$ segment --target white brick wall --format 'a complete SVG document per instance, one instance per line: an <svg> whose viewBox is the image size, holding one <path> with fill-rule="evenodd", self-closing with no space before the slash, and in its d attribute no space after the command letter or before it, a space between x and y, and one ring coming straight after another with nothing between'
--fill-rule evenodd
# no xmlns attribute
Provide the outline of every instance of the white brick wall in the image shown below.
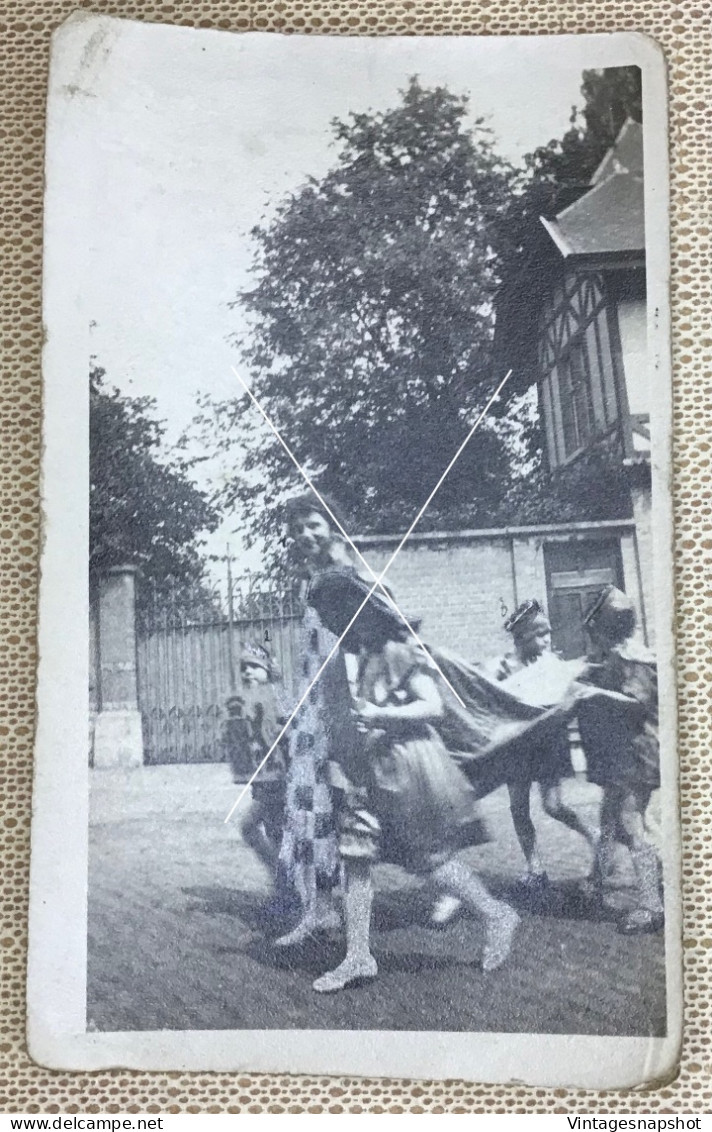
<svg viewBox="0 0 712 1132"><path fill-rule="evenodd" d="M434 645L452 648L466 658L479 659L484 655L483 651L500 652L507 647L507 637L502 628L502 602L509 613L514 607L513 576L509 540L500 538L491 540L461 541L454 545L428 542L407 544L394 563L386 579L403 611L423 618L422 637ZM376 572L384 567L394 547L369 547L363 551L369 563Z"/></svg>
<svg viewBox="0 0 712 1132"><path fill-rule="evenodd" d="M443 537L414 535L398 555L386 578L404 612L423 618L422 636L429 644L452 648L467 659L478 660L500 654L512 645L502 626L505 618L520 601L534 597L547 604L544 546L548 542L587 537L620 537L626 588L640 609L641 593L639 586L631 523L625 524L578 524L482 532L459 532ZM400 540L395 536L374 537L360 541L361 551L376 573L383 568ZM640 554L650 554L650 546L639 537Z"/></svg>

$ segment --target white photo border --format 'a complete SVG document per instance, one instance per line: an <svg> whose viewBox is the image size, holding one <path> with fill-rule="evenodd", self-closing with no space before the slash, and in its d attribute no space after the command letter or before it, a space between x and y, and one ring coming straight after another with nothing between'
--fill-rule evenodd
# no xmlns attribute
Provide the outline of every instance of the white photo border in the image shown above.
<svg viewBox="0 0 712 1132"><path fill-rule="evenodd" d="M86 1031L88 784L87 756L89 412L86 375L91 351L84 296L91 285L91 249L85 245L86 218L92 207L92 180L86 173L97 153L92 86L100 81L102 60L122 35L139 24L107 17L77 13L54 34L47 134L44 285L44 447L42 465L43 538L39 609L39 653L28 960L28 1045L33 1060L53 1069L213 1070L413 1078L459 1078L479 1082L593 1088L623 1088L666 1081L675 1075L681 1043L682 1018L680 852L675 676L672 500L670 492L672 453L672 396L670 351L667 110L665 61L658 45L643 34L472 38L473 65L479 52L502 53L503 65L525 65L529 52L567 53L567 63L585 68L638 65L643 73L645 200L649 340L655 384L651 407L656 644L659 668L666 929L667 1036L659 1038L537 1034L356 1031L176 1031L96 1033ZM201 37L205 47L234 33L141 24L147 52L156 36ZM242 32L267 52L297 51L305 37ZM370 40L380 52L399 39ZM355 42L337 37L322 37L331 44Z"/></svg>

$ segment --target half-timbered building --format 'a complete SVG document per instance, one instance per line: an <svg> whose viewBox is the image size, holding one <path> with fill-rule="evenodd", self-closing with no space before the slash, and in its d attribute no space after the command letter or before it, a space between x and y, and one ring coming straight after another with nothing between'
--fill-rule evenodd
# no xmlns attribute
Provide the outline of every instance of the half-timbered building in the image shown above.
<svg viewBox="0 0 712 1132"><path fill-rule="evenodd" d="M533 223L516 271L504 282L497 304L497 357L500 368L512 369L515 384L522 390L536 383L545 442L544 457L551 469L563 469L597 446L607 447L629 492L634 574L626 566L619 536L611 533L604 520L598 535L590 529L584 538L572 528L570 537L545 548L547 600L557 644L571 654L582 640L581 617L590 594L608 580L631 592L638 605L644 635L649 636L647 613L651 603L649 424L649 361L646 339L645 241L642 125L628 119L587 186L561 209Z"/></svg>

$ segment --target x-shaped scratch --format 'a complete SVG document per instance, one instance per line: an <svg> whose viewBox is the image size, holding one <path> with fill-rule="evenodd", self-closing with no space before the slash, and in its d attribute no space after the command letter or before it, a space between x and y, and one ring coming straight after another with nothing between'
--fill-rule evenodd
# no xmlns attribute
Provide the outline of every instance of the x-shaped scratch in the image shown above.
<svg viewBox="0 0 712 1132"><path fill-rule="evenodd" d="M511 375L511 368L499 384L447 466L379 575L371 568L320 494L249 387L233 366L233 372L253 403L341 533L374 579L374 583L304 692L276 739L243 788L224 821L228 822L260 772L276 749L315 685L376 590L380 589L410 632L427 654L438 671L462 705L462 700L444 676L415 631L383 585L383 579L442 485Z"/></svg>

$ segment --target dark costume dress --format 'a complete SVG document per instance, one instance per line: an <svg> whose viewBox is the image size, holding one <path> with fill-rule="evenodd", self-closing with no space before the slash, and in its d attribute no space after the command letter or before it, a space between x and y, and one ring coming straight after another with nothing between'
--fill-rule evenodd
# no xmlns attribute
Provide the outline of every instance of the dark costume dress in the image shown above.
<svg viewBox="0 0 712 1132"><path fill-rule="evenodd" d="M415 872L430 871L463 846L487 839L486 829L475 813L475 792L451 758L435 728L425 721L393 721L384 730L371 729L346 748L334 768L334 782L342 794L341 821L341 854L346 857L390 861ZM409 704L419 699L410 683L417 673L433 674L421 650L409 644L389 640L381 651L366 655L359 667L357 697L379 706Z"/></svg>
<svg viewBox="0 0 712 1132"><path fill-rule="evenodd" d="M597 687L621 693L636 702L629 705L595 697L581 701L578 711L579 730L586 759L589 780L603 787L616 785L635 790L640 788L651 791L660 786L658 727L657 671L653 653L632 641L627 641L611 650L598 664L593 663L586 680Z"/></svg>

